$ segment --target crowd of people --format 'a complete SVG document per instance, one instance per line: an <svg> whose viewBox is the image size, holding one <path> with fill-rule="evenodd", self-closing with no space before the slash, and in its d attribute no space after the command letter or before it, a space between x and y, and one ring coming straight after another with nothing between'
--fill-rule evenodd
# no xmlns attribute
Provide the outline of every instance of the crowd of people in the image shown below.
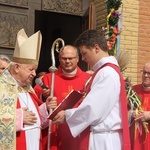
<svg viewBox="0 0 150 150"><path fill-rule="evenodd" d="M66 45L61 48L59 52L59 65L58 70L54 73L55 77L54 82L54 92L53 96L51 95L52 73L42 72L36 75L39 60L42 38L40 30L28 38L23 28L17 34L15 49L12 59L5 55L0 55L0 106L1 110L0 117L0 133L1 137L0 144L0 149L6 150L10 149L15 150L84 150L150 150L150 132L149 134L150 127L149 123L150 117L150 62L147 62L144 66L142 72L142 83L132 87L133 89L140 98L141 104L140 108L132 111L132 124L128 124L128 111L129 111L124 79L120 70L117 60L114 56L109 56L106 39L102 33L96 30L87 30L77 37L74 45ZM83 95L83 96L73 108L60 111L51 121L48 118L50 111L55 109L65 98L72 90L80 91ZM92 70L85 72L81 70L78 65L80 52L82 60L86 62ZM46 88L43 87L37 84L33 85L34 78L40 78L40 79ZM48 134L50 128L50 146L48 143Z"/></svg>

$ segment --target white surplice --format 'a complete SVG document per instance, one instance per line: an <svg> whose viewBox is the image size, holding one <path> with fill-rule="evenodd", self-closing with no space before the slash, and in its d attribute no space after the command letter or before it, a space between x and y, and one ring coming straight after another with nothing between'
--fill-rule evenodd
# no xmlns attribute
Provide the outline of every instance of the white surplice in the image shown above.
<svg viewBox="0 0 150 150"><path fill-rule="evenodd" d="M120 79L118 74L113 68L109 66L106 66L99 70L94 79L91 86L91 90L85 98L78 108L75 108L66 110L66 120L69 127L73 136L75 137L77 136L89 126L91 127L90 141L89 146L89 150L121 150L122 148L122 132L119 132L122 127L121 115L120 96ZM117 60L113 56L109 56L109 57L102 58L101 60L94 65L93 70L95 71L99 68L106 63L112 63L117 65L118 66Z"/></svg>
<svg viewBox="0 0 150 150"><path fill-rule="evenodd" d="M35 114L37 118L37 122L33 125L25 125L23 130L25 130L26 142L26 144L27 150L39 150L40 136L40 132L41 128L40 130L41 123L40 118L34 103L29 94L24 92L25 93L18 93L18 96L21 107L28 107L28 111L32 111L34 114L35 112Z"/></svg>

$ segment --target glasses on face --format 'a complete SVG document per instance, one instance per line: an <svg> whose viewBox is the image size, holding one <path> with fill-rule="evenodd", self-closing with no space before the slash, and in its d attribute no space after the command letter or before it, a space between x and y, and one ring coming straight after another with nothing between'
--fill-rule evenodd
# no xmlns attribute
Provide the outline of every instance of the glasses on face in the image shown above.
<svg viewBox="0 0 150 150"><path fill-rule="evenodd" d="M141 74L144 75L148 75L146 76L150 77L150 72L147 72L143 70L141 70Z"/></svg>
<svg viewBox="0 0 150 150"><path fill-rule="evenodd" d="M61 57L61 60L66 61L68 60L71 61L77 57L78 56L74 57Z"/></svg>

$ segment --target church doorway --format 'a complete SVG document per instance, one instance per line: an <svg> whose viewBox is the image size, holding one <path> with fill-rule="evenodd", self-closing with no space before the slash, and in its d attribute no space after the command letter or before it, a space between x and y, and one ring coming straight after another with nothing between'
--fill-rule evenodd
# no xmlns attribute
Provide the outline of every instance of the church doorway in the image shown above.
<svg viewBox="0 0 150 150"><path fill-rule="evenodd" d="M82 27L83 21L82 16L78 16L65 14L52 12L40 11L36 10L35 13L35 32L38 30L40 30L42 34L42 45L40 58L39 65L37 72L45 71L47 72L49 67L52 65L51 54L51 49L53 42L54 41L58 38L62 38L65 42L65 45L69 44L73 44L77 36L82 33ZM86 63L81 61L81 57L80 60L79 65L81 69L85 71L87 70L87 66ZM56 68L59 65L58 56L57 52L55 52Z"/></svg>

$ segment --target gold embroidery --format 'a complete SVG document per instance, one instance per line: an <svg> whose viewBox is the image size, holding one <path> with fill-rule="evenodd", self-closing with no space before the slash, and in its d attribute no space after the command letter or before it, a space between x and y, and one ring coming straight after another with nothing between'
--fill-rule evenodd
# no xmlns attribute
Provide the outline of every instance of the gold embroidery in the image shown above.
<svg viewBox="0 0 150 150"><path fill-rule="evenodd" d="M9 78L9 75L6 71L0 78L0 90L1 88L0 97L0 122L1 126L0 131L0 149L15 150L16 148L16 110L15 112L16 108L17 93L17 89L14 83L12 81L14 80L11 78Z"/></svg>
<svg viewBox="0 0 150 150"><path fill-rule="evenodd" d="M68 86L68 91L63 93L61 93L61 95L64 99L66 97L68 93L72 91L73 87L72 86Z"/></svg>
<svg viewBox="0 0 150 150"><path fill-rule="evenodd" d="M26 86L24 87L18 86L17 88L19 93L20 91L22 93L23 92L27 92L25 93L31 92L30 88Z"/></svg>

